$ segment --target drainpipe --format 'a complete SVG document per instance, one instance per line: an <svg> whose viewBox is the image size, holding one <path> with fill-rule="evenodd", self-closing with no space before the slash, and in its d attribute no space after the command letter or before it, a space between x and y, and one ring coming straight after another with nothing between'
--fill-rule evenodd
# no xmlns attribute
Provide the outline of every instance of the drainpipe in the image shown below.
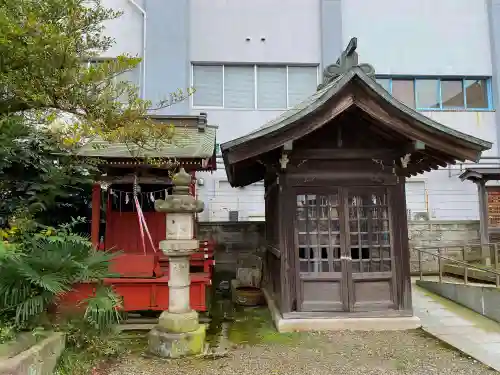
<svg viewBox="0 0 500 375"><path fill-rule="evenodd" d="M145 92L146 86L146 42L147 22L147 18L146 11L134 0L128 0L128 2L134 6L143 16L143 44L142 63L141 61L142 67L141 98L145 100L146 94L146 90Z"/></svg>

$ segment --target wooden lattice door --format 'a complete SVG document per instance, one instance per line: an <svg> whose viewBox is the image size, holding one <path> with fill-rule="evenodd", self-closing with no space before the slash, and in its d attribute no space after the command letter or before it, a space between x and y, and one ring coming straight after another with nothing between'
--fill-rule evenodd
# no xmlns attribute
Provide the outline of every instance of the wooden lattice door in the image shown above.
<svg viewBox="0 0 500 375"><path fill-rule="evenodd" d="M295 223L296 232L295 241L298 254L297 307L298 311L367 311L386 310L395 307L395 277L392 244L390 212L387 188L380 187L365 187L361 188L333 188L327 193L305 194L297 193L297 211Z"/></svg>
<svg viewBox="0 0 500 375"><path fill-rule="evenodd" d="M345 226L341 219L342 204L338 188L327 194L297 194L296 243L298 250L298 309L302 311L344 311L348 305L348 296L345 292L346 288L346 277L342 274L345 269L341 263L341 256L345 248L342 244L345 240L344 236Z"/></svg>
<svg viewBox="0 0 500 375"><path fill-rule="evenodd" d="M345 212L349 214L345 218L347 230L349 234L346 238L347 262L348 269L346 273L348 278L347 282L349 297L349 311L367 311L386 310L395 307L395 270L391 224L391 213L387 188L364 187L345 189Z"/></svg>

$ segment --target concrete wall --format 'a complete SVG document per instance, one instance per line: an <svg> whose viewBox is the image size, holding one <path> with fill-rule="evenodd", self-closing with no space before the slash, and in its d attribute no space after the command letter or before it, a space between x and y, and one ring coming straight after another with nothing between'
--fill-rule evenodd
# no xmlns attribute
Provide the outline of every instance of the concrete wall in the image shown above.
<svg viewBox="0 0 500 375"><path fill-rule="evenodd" d="M233 0L196 0L190 2L190 12L191 16L190 29L191 42L190 47L190 61L227 62L288 63L317 63L320 55L320 0L255 0L251 1ZM264 43L260 38L265 38ZM250 37L250 41L245 40Z"/></svg>
<svg viewBox="0 0 500 375"><path fill-rule="evenodd" d="M418 253L414 247L427 247L429 251L437 252L437 246L450 245L442 250L442 254L454 258L463 259L461 247L452 247L453 244L474 243L479 243L479 221L414 221L409 223L408 228L410 251L410 266L411 272L416 273L419 271L418 262ZM422 263L422 271L428 273L438 273L438 265L437 258L427 254L422 253L421 257Z"/></svg>
<svg viewBox="0 0 500 375"><path fill-rule="evenodd" d="M500 0L486 0L487 9L489 18L489 31L490 51L492 62L492 72L493 77L492 82L494 99L496 108L500 108L500 73L499 69L500 65ZM496 123L500 125L500 112L496 110ZM500 136L500 126L497 126L497 140ZM497 151L500 156L500 144L497 143Z"/></svg>
<svg viewBox="0 0 500 375"><path fill-rule="evenodd" d="M351 37L358 37L360 61L371 63L378 74L441 75L491 75L492 70L489 37L487 8L484 0L441 0L437 2L432 0L405 1L390 0L367 1L363 0L342 0L342 36L344 46Z"/></svg>
<svg viewBox="0 0 500 375"><path fill-rule="evenodd" d="M341 0L321 0L321 6L320 10L321 14L321 54L322 58L321 60L323 68L330 64L335 63L344 48L342 37L342 13Z"/></svg>
<svg viewBox="0 0 500 375"><path fill-rule="evenodd" d="M189 27L190 23L189 10L189 1L169 0L147 0L146 4L147 20L147 36L146 49L147 53L145 66L146 70L146 98L154 103L163 100L168 99L170 94L180 89L186 91L190 84L190 67L189 46L190 42ZM169 107L158 110L156 114L175 114L184 115L189 114L189 99Z"/></svg>
<svg viewBox="0 0 500 375"><path fill-rule="evenodd" d="M103 6L123 13L119 18L108 21L104 24L105 28L104 33L115 40L114 45L102 57L115 57L121 54L128 54L135 56L142 57L143 49L143 16L137 8L128 0L103 0ZM136 1L137 5L142 5L142 1Z"/></svg>
<svg viewBox="0 0 500 375"><path fill-rule="evenodd" d="M426 116L434 120L457 130L494 143L497 143L495 112L477 112L471 111L467 112L463 111L459 112L455 111L436 111L432 112L421 112ZM486 156L495 156L499 155L495 146L490 150L486 151L481 155Z"/></svg>
<svg viewBox="0 0 500 375"><path fill-rule="evenodd" d="M65 342L63 333L54 333L46 339L26 350L11 358L0 358L0 375L51 375L56 365L57 361L63 350Z"/></svg>
<svg viewBox="0 0 500 375"><path fill-rule="evenodd" d="M421 280L417 280L417 285L434 293L458 303L480 314L498 322L500 322L500 292L499 288L447 283L442 283L431 281Z"/></svg>
<svg viewBox="0 0 500 375"><path fill-rule="evenodd" d="M199 222L197 235L200 240L212 238L216 241L215 257L217 269L234 270L238 257L251 253L260 253L265 247L265 227L263 222L248 222L230 223L221 221L219 222ZM431 251L436 251L437 247L447 244L448 248L443 248L443 254L462 260L462 253L461 248L453 245L467 243L479 243L479 221L411 221L408 226L409 234L411 272L418 273L418 254L414 247L429 247ZM438 273L437 258L429 255L422 254L422 268L424 272Z"/></svg>
<svg viewBox="0 0 500 375"><path fill-rule="evenodd" d="M197 230L197 236L200 240L213 238L216 242L215 255L215 267L217 271L226 271L235 272L236 270L238 259L250 254L258 254L263 252L265 248L264 242L265 228L263 223L251 223L247 222L241 223L227 223L221 222L217 223L213 222L211 223L199 223Z"/></svg>

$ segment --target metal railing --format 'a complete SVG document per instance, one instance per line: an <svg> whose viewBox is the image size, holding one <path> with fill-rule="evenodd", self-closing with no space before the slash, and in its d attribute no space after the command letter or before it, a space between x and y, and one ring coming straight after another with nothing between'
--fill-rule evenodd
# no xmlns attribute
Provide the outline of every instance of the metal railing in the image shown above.
<svg viewBox="0 0 500 375"><path fill-rule="evenodd" d="M500 272L498 269L498 256L499 244L495 243L482 244L470 244L460 245L456 244L439 247L415 247L414 250L416 250L418 255L418 261L419 277L421 281L424 278L422 264L422 253L427 254L437 259L438 265L438 272L439 282L443 283L443 261L453 264L463 266L464 272L463 278L464 284L468 284L469 272L470 269L479 271L494 275L496 287L500 287ZM481 248L487 245L490 250L493 248L493 260L492 265L494 268L483 266L485 267L478 266L467 262L467 250L471 251L471 247L477 247ZM463 260L459 260L442 254L443 250L449 249L452 248L461 248ZM461 275L452 274L455 279ZM437 251L430 251L431 248Z"/></svg>

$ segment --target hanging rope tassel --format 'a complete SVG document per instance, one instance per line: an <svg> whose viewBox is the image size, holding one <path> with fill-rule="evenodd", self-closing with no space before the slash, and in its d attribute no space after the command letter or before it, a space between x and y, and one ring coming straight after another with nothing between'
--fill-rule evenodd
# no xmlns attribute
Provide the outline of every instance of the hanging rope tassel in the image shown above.
<svg viewBox="0 0 500 375"><path fill-rule="evenodd" d="M156 253L157 251L152 240L152 236L151 235L140 204L138 199L138 195L139 187L137 181L137 176L134 176L133 193L133 197L137 212L142 243L143 250L145 255L147 254L146 250L145 239L144 231L146 231L149 241L154 252Z"/></svg>
<svg viewBox="0 0 500 375"><path fill-rule="evenodd" d="M138 185L137 180L137 176L134 176L133 191L133 200L136 207L136 210L138 218L139 228L142 242L142 246L144 254L145 255L146 255L146 251L145 240L143 224L141 217L139 213L140 208L139 201L137 197L139 188Z"/></svg>
<svg viewBox="0 0 500 375"><path fill-rule="evenodd" d="M140 232L142 242L142 246L144 254L144 255L148 254L146 252L145 239L144 232L143 223L140 216L139 211L140 207L139 202L136 196L134 196L134 202L136 206L138 218L138 220Z"/></svg>
<svg viewBox="0 0 500 375"><path fill-rule="evenodd" d="M139 204L138 209L138 213L142 221L144 230L145 230L149 240L150 244L152 248L155 253L157 252L157 249L155 248L153 240L148 227L147 224L144 214L142 210L142 206L141 208Z"/></svg>

